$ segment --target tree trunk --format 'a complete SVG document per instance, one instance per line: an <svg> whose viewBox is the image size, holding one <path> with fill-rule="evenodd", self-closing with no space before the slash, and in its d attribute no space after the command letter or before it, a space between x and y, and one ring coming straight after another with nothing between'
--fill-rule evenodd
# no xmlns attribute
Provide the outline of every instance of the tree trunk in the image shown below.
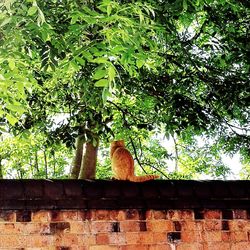
<svg viewBox="0 0 250 250"><path fill-rule="evenodd" d="M48 164L47 160L46 149L43 151L44 155L44 160L45 174L45 178L48 179Z"/></svg>
<svg viewBox="0 0 250 250"><path fill-rule="evenodd" d="M75 157L73 163L72 169L71 170L71 174L70 174L72 179L78 179L81 167L83 152L83 146L84 142L83 137L82 135L79 135L76 140L76 148Z"/></svg>
<svg viewBox="0 0 250 250"><path fill-rule="evenodd" d="M83 158L82 156L81 168L79 176L79 179L95 179L96 171L97 156L98 148L98 143L99 145L98 141L96 146L94 146L92 142L87 142L85 145L85 150Z"/></svg>

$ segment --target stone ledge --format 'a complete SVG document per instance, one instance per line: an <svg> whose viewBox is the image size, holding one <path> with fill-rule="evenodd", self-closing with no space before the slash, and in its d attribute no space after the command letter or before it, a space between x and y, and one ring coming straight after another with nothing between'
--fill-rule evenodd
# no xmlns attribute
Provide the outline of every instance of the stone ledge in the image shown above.
<svg viewBox="0 0 250 250"><path fill-rule="evenodd" d="M98 180L0 180L0 209L16 210L25 209L33 210L42 209L128 209L132 208L139 209L156 209L160 210L167 209L250 209L250 181L207 181L173 180L157 180L140 183L136 183L124 181Z"/></svg>

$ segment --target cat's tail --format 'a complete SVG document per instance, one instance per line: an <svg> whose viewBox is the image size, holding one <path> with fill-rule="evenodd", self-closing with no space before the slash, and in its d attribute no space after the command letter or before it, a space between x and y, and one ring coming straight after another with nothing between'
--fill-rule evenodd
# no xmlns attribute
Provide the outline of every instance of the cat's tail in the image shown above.
<svg viewBox="0 0 250 250"><path fill-rule="evenodd" d="M136 182L142 182L152 180L159 178L159 176L157 175L153 175L137 176L133 176L135 175L129 177L129 181Z"/></svg>

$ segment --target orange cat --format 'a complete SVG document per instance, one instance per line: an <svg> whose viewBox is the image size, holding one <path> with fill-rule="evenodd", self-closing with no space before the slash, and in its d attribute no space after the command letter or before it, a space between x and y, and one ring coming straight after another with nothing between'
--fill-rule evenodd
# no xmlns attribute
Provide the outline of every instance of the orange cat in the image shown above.
<svg viewBox="0 0 250 250"><path fill-rule="evenodd" d="M131 154L125 147L124 141L122 140L118 140L120 141L115 141L111 143L110 151L110 155L112 167L115 179L122 180L127 180L135 182L141 182L155 179L159 177L160 176L155 175L135 176L134 173L134 162L133 158Z"/></svg>

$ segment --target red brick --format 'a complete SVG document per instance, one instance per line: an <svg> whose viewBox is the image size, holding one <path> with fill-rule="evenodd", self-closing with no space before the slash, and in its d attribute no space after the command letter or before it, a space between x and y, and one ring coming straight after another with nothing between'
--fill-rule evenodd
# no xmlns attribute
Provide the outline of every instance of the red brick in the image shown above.
<svg viewBox="0 0 250 250"><path fill-rule="evenodd" d="M96 244L99 245L108 245L109 243L109 234L107 233L100 233L96 235Z"/></svg>
<svg viewBox="0 0 250 250"><path fill-rule="evenodd" d="M3 222L14 222L16 219L16 214L17 213L3 210L1 211L0 212L0 223Z"/></svg>
<svg viewBox="0 0 250 250"><path fill-rule="evenodd" d="M211 242L209 243L205 243L204 246L203 250L227 250L231 249L230 247L230 243L226 242Z"/></svg>
<svg viewBox="0 0 250 250"><path fill-rule="evenodd" d="M170 245L166 244L161 245L157 244L158 245L151 245L149 246L149 250L173 250L173 249Z"/></svg>
<svg viewBox="0 0 250 250"><path fill-rule="evenodd" d="M32 215L32 222L47 222L51 221L51 215L50 211L36 211L38 212L33 212Z"/></svg>
<svg viewBox="0 0 250 250"><path fill-rule="evenodd" d="M203 240L206 242L214 242L221 241L222 237L222 232L220 231L203 231L202 234Z"/></svg>
<svg viewBox="0 0 250 250"><path fill-rule="evenodd" d="M96 245L96 237L93 233L92 235L87 234L85 235L77 235L78 239L78 245L81 246L87 246L87 247L91 245Z"/></svg>
<svg viewBox="0 0 250 250"><path fill-rule="evenodd" d="M112 244L119 245L124 245L126 242L125 233L110 233L109 236L109 241L112 246Z"/></svg>
<svg viewBox="0 0 250 250"><path fill-rule="evenodd" d="M233 211L233 215L234 219L247 219L247 211L245 210L236 209Z"/></svg>
<svg viewBox="0 0 250 250"><path fill-rule="evenodd" d="M148 245L136 244L134 245L130 245L120 246L119 250L149 250L149 246Z"/></svg>
<svg viewBox="0 0 250 250"><path fill-rule="evenodd" d="M63 246L68 247L77 246L78 244L78 236L75 234L64 234L62 237L62 242Z"/></svg>
<svg viewBox="0 0 250 250"><path fill-rule="evenodd" d="M126 212L126 220L139 220L139 211L136 209L127 209Z"/></svg>
<svg viewBox="0 0 250 250"><path fill-rule="evenodd" d="M151 221L147 221L147 227L149 231L158 232L165 232L172 231L173 229L173 222L168 220L149 220Z"/></svg>
<svg viewBox="0 0 250 250"><path fill-rule="evenodd" d="M176 245L176 250L203 250L203 245L200 243L180 243Z"/></svg>
<svg viewBox="0 0 250 250"><path fill-rule="evenodd" d="M96 220L109 220L110 218L110 212L107 210L96 210L95 217Z"/></svg>
<svg viewBox="0 0 250 250"><path fill-rule="evenodd" d="M206 220L204 223L204 230L208 231L213 230L221 230L222 224L221 220Z"/></svg>
<svg viewBox="0 0 250 250"><path fill-rule="evenodd" d="M181 234L181 241L184 242L189 242L187 243L196 242L201 242L202 240L202 236L201 232L197 231L183 231Z"/></svg>
<svg viewBox="0 0 250 250"><path fill-rule="evenodd" d="M146 219L149 220L153 219L154 217L154 215L153 210L147 210L146 213Z"/></svg>
<svg viewBox="0 0 250 250"><path fill-rule="evenodd" d="M162 210L154 210L153 213L154 219L166 219L166 211Z"/></svg>
<svg viewBox="0 0 250 250"><path fill-rule="evenodd" d="M154 242L153 233L151 232L140 232L139 235L140 239L140 243L143 244L153 244Z"/></svg>
<svg viewBox="0 0 250 250"><path fill-rule="evenodd" d="M231 246L230 250L250 250L250 246L249 242L233 242L231 245Z"/></svg>
<svg viewBox="0 0 250 250"><path fill-rule="evenodd" d="M86 211L77 211L77 220L80 221L84 221L86 218Z"/></svg>
<svg viewBox="0 0 250 250"><path fill-rule="evenodd" d="M69 221L78 221L78 215L77 211L62 211L63 220L68 222Z"/></svg>
<svg viewBox="0 0 250 250"><path fill-rule="evenodd" d="M231 241L233 242L248 241L248 236L246 231L234 231L236 232L231 232Z"/></svg>
<svg viewBox="0 0 250 250"><path fill-rule="evenodd" d="M222 235L222 240L223 242L227 242L231 241L231 232L224 232L223 230Z"/></svg>
<svg viewBox="0 0 250 250"><path fill-rule="evenodd" d="M204 213L204 219L221 219L221 211L219 210L205 210Z"/></svg>
<svg viewBox="0 0 250 250"><path fill-rule="evenodd" d="M88 221L80 221L76 222L71 222L70 225L70 231L71 233L82 234L90 233L91 229L91 223Z"/></svg>
<svg viewBox="0 0 250 250"><path fill-rule="evenodd" d="M54 242L54 236L50 235L34 235L31 237L29 237L30 244L28 245L31 247L39 247L39 248L43 247L52 246Z"/></svg>
<svg viewBox="0 0 250 250"><path fill-rule="evenodd" d="M93 234L103 232L111 232L111 223L109 222L101 221L103 222L93 221L91 223L91 231Z"/></svg>
<svg viewBox="0 0 250 250"><path fill-rule="evenodd" d="M103 245L99 245L97 246L91 246L90 245L89 250L117 250L120 248L117 246L111 246Z"/></svg>
<svg viewBox="0 0 250 250"><path fill-rule="evenodd" d="M202 231L203 229L203 223L205 222L201 221L180 221L181 227L181 231L191 231L189 230L193 231L197 230Z"/></svg>
<svg viewBox="0 0 250 250"><path fill-rule="evenodd" d="M167 218L171 220L193 220L194 218L194 214L192 210L168 210L167 213Z"/></svg>
<svg viewBox="0 0 250 250"><path fill-rule="evenodd" d="M246 230L248 226L248 221L246 220L232 220L230 221L229 222L229 229L232 231L239 231Z"/></svg>
<svg viewBox="0 0 250 250"><path fill-rule="evenodd" d="M138 232L140 228L139 227L139 222L137 221L121 221L120 224L120 228L121 232Z"/></svg>
<svg viewBox="0 0 250 250"><path fill-rule="evenodd" d="M136 232L126 232L125 234L126 242L128 245L133 244L139 244L140 242L140 237L138 233Z"/></svg>
<svg viewBox="0 0 250 250"><path fill-rule="evenodd" d="M154 244L155 243L165 243L163 244L167 243L167 235L166 233L156 232L158 233L153 233Z"/></svg>

